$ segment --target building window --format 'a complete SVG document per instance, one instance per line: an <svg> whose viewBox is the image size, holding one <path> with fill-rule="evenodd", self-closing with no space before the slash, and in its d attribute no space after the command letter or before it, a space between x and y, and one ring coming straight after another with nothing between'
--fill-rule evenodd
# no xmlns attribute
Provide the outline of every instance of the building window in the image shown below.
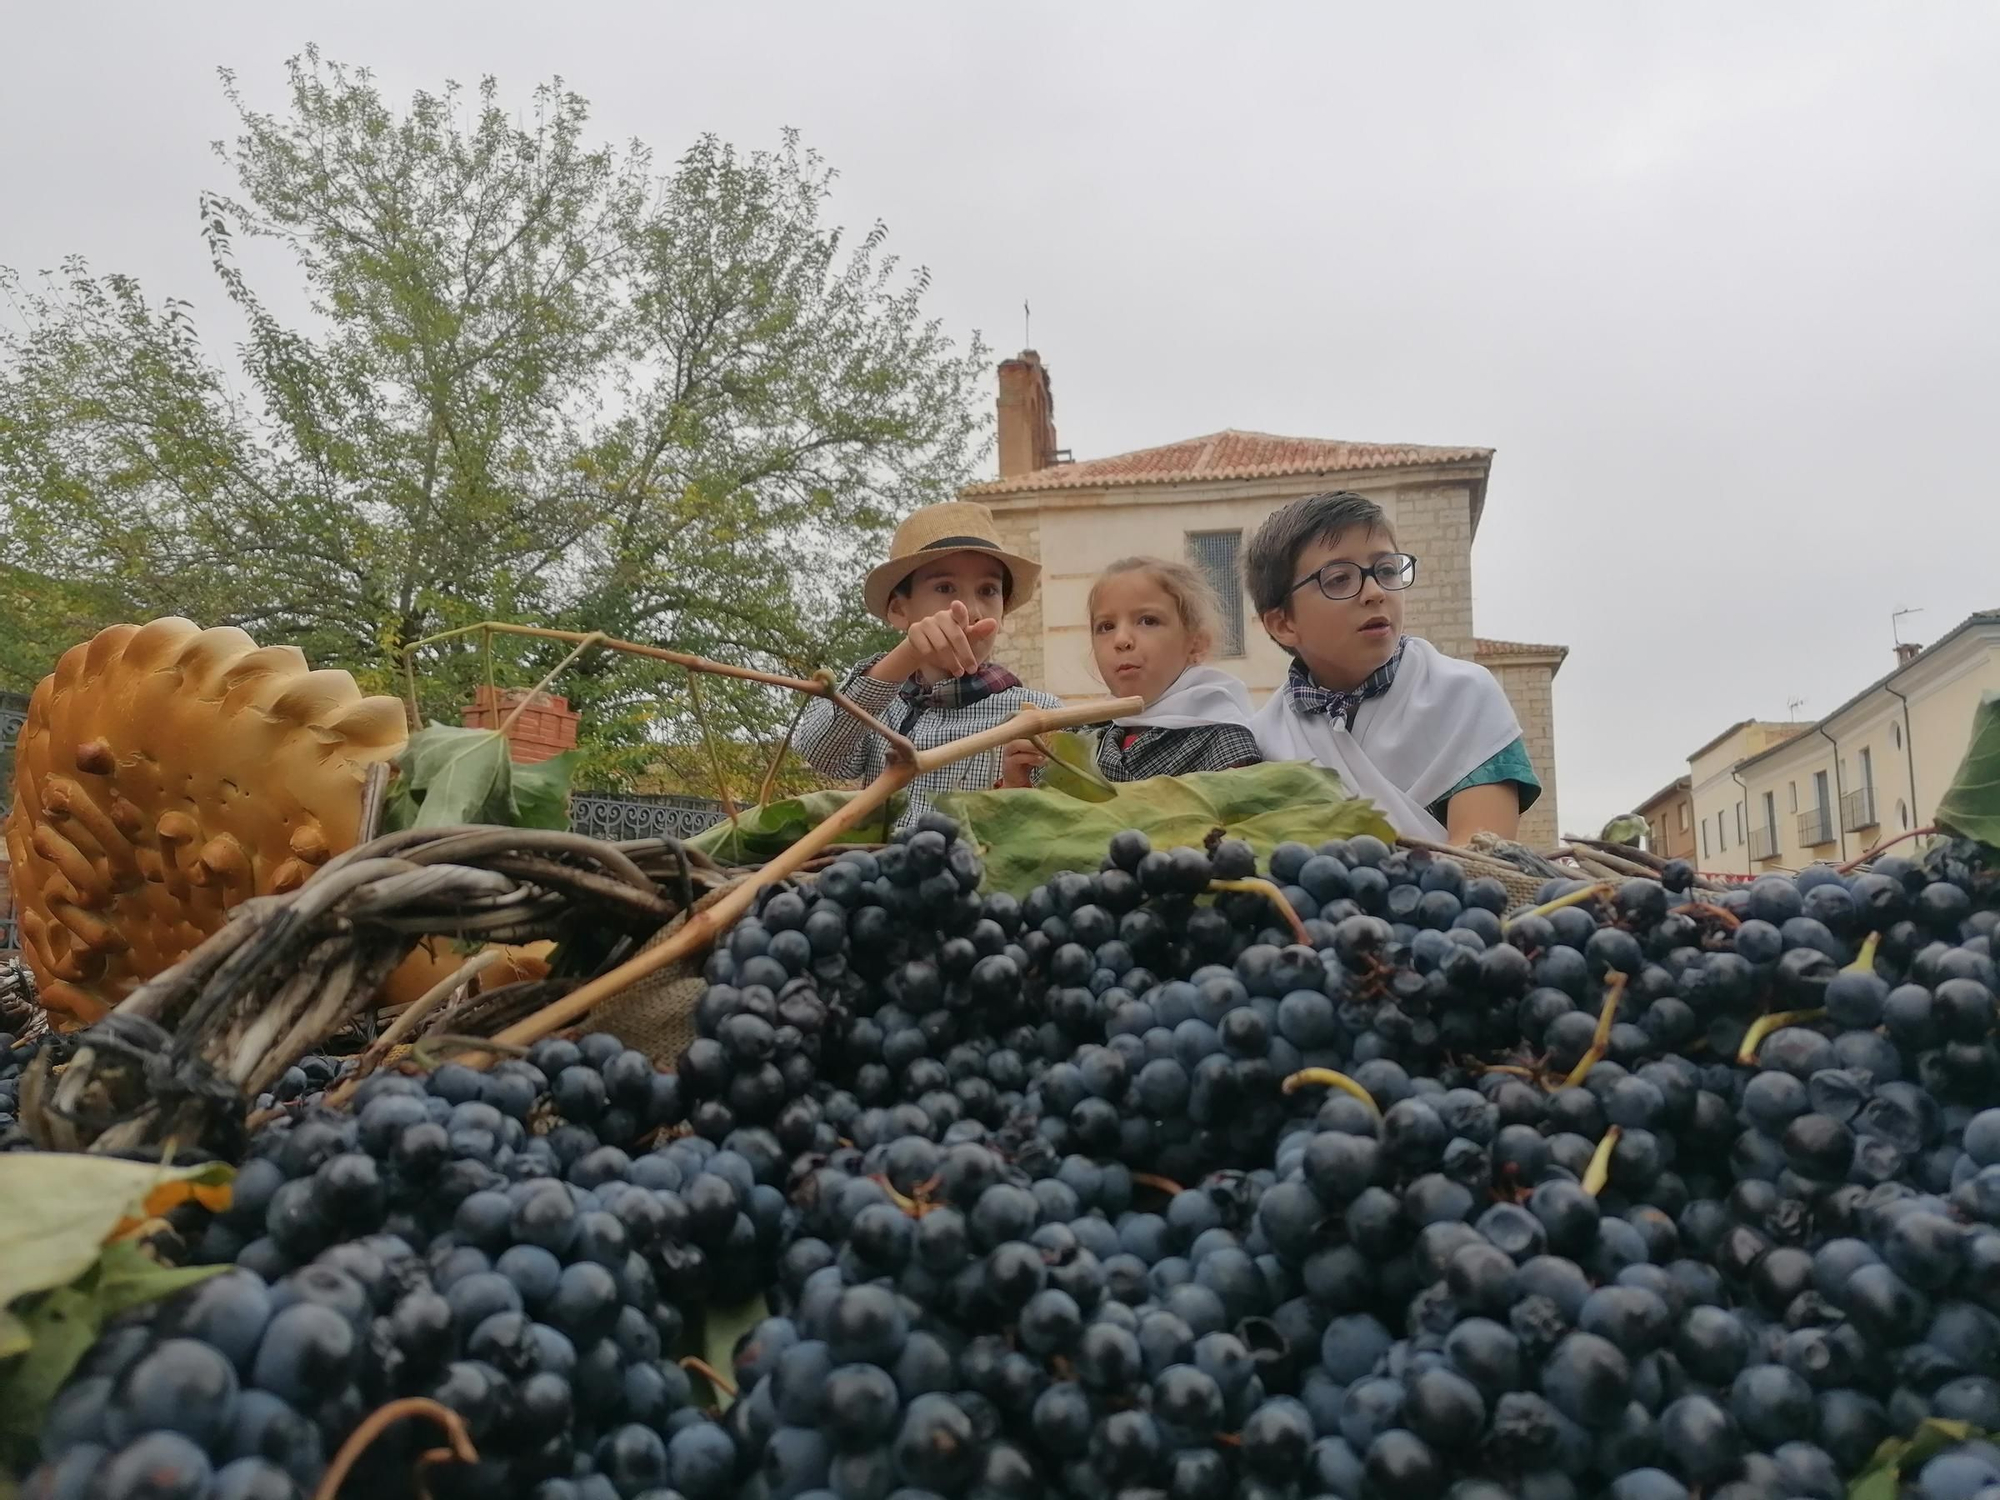
<svg viewBox="0 0 2000 1500"><path fill-rule="evenodd" d="M1724 851L1728 848L1727 839L1727 817L1726 810L1718 810L1715 818L1716 830L1716 841L1718 851Z"/></svg>
<svg viewBox="0 0 2000 1500"><path fill-rule="evenodd" d="M1679 807L1679 831L1688 832L1690 825L1690 804L1682 803Z"/></svg>
<svg viewBox="0 0 2000 1500"><path fill-rule="evenodd" d="M1705 818L1701 823L1702 850L1704 859L1708 857L1710 852L1709 835L1709 824Z"/></svg>
<svg viewBox="0 0 2000 1500"><path fill-rule="evenodd" d="M1861 785L1863 789L1872 789L1873 785L1872 764L1872 752L1870 748L1864 746L1859 752L1859 756L1861 776Z"/></svg>
<svg viewBox="0 0 2000 1500"><path fill-rule="evenodd" d="M1768 836L1774 838L1774 833L1776 822L1774 793L1766 791L1762 794L1764 818L1764 828Z"/></svg>
<svg viewBox="0 0 2000 1500"><path fill-rule="evenodd" d="M1798 792L1796 780L1789 783L1789 811L1795 814L1798 810Z"/></svg>
<svg viewBox="0 0 2000 1500"><path fill-rule="evenodd" d="M1910 827L1907 807L1905 802L1899 799L1897 806L1898 823L1901 830L1906 830Z"/></svg>
<svg viewBox="0 0 2000 1500"><path fill-rule="evenodd" d="M1903 743L1903 735L1901 723L1892 721L1891 729L1892 735L1892 742L1895 748L1901 750Z"/></svg>
<svg viewBox="0 0 2000 1500"><path fill-rule="evenodd" d="M1243 590L1239 563L1242 535L1240 531L1187 533L1186 544L1189 560L1207 578L1221 605L1221 637L1216 644L1217 655L1224 658L1242 657L1245 653L1245 631Z"/></svg>
<svg viewBox="0 0 2000 1500"><path fill-rule="evenodd" d="M1735 806L1736 822L1736 831L1739 844L1743 842L1745 836L1744 831L1744 805L1740 800Z"/></svg>

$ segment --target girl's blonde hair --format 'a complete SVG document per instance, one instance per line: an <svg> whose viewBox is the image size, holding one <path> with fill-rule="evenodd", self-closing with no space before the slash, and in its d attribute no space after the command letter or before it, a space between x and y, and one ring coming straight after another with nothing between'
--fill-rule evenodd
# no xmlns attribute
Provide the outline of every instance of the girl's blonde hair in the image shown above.
<svg viewBox="0 0 2000 1500"><path fill-rule="evenodd" d="M1086 605L1093 618L1098 590L1108 578L1128 573L1143 573L1167 595L1190 637L1199 643L1198 655L1212 650L1221 633L1221 608L1218 596L1204 574L1188 563L1145 556L1132 556L1115 561L1103 570L1093 584Z"/></svg>

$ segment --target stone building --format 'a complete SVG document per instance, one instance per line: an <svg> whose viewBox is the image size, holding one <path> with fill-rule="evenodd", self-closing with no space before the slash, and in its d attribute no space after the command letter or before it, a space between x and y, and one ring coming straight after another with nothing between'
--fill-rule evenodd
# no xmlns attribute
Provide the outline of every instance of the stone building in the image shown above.
<svg viewBox="0 0 2000 1500"><path fill-rule="evenodd" d="M1207 572L1224 604L1224 637L1216 662L1241 676L1258 704L1283 682L1290 658L1263 633L1244 595L1239 565L1243 544L1272 509L1302 496L1337 487L1362 493L1383 506L1404 549L1419 558L1418 581L1406 598L1405 627L1453 656L1476 661L1494 673L1513 704L1545 791L1522 822L1525 843L1553 844L1559 831L1551 684L1568 648L1480 638L1472 617L1471 550L1485 505L1492 450L1284 437L1230 430L1110 457L1075 462L1057 444L1050 375L1035 351L1025 351L999 366L998 478L966 487L961 495L989 506L1006 544L1045 567L1038 596L1008 618L995 653L1025 679L1073 700L1100 696L1088 646L1086 599L1091 579L1110 562L1127 555L1187 556Z"/></svg>
<svg viewBox="0 0 2000 1500"><path fill-rule="evenodd" d="M1662 857L1694 860L1696 853L1691 775L1683 775L1654 794L1633 810L1648 824L1647 848Z"/></svg>

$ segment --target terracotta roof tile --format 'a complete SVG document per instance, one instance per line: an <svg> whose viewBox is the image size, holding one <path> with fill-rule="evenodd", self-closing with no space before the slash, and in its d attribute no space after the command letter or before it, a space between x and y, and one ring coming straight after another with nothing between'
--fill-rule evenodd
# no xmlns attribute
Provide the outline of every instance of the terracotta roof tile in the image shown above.
<svg viewBox="0 0 2000 1500"><path fill-rule="evenodd" d="M1431 466L1489 461L1493 451L1486 448L1364 443L1287 437L1227 429L1214 434L1118 455L1053 466L1008 478L969 485L961 493L971 497L1039 491L1198 481L1220 481Z"/></svg>
<svg viewBox="0 0 2000 1500"><path fill-rule="evenodd" d="M1474 660L1512 656L1552 654L1566 657L1570 648L1564 645L1518 642L1484 638L1474 638Z"/></svg>

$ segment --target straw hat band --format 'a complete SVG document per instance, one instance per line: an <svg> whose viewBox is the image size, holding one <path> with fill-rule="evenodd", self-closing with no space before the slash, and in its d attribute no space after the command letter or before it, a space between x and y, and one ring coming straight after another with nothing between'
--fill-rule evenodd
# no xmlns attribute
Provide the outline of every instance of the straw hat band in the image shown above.
<svg viewBox="0 0 2000 1500"><path fill-rule="evenodd" d="M965 536L952 536L925 543L920 550L924 551L977 549L997 552L1001 549L992 541L981 537Z"/></svg>

